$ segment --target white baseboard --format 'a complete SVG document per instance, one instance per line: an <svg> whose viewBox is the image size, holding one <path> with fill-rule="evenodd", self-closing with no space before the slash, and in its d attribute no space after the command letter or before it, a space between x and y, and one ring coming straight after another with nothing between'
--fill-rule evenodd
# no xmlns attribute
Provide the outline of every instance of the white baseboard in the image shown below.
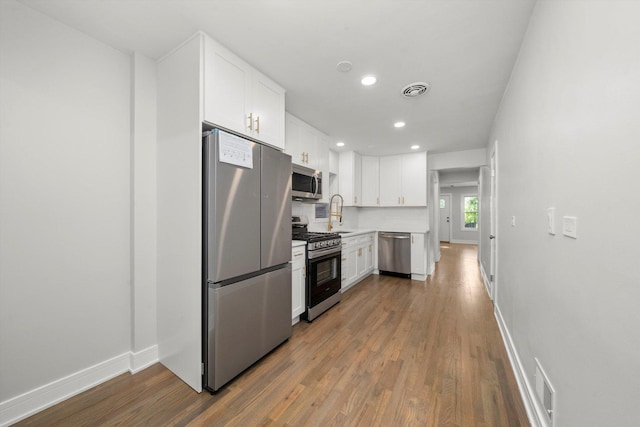
<svg viewBox="0 0 640 427"><path fill-rule="evenodd" d="M518 386L525 408L529 421L532 427L547 427L547 423L544 419L544 414L543 409L535 397L535 391L528 379L513 342L511 336L500 311L498 305L494 305L494 312L508 355Z"/></svg>
<svg viewBox="0 0 640 427"><path fill-rule="evenodd" d="M158 361L158 350L155 345L137 353L127 352L54 381L0 403L0 427L8 426L78 394L128 371L133 374L142 370Z"/></svg>
<svg viewBox="0 0 640 427"><path fill-rule="evenodd" d="M451 238L450 243L459 244L468 244L477 245L479 241L475 240L464 240L456 239L452 239Z"/></svg>
<svg viewBox="0 0 640 427"><path fill-rule="evenodd" d="M411 273L411 280L422 281L426 281L427 279L427 275L421 274Z"/></svg>
<svg viewBox="0 0 640 427"><path fill-rule="evenodd" d="M136 353L130 352L130 369L131 375L141 371L154 364L159 361L158 348L156 344L147 348Z"/></svg>
<svg viewBox="0 0 640 427"><path fill-rule="evenodd" d="M493 300L493 297L491 291L490 282L487 275L481 262L479 262L480 269L483 280L485 287L486 290L490 299Z"/></svg>

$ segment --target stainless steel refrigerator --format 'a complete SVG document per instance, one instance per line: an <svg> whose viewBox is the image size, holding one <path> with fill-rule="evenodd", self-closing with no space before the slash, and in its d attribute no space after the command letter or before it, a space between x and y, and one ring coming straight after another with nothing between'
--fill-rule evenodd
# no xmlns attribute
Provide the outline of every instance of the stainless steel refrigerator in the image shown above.
<svg viewBox="0 0 640 427"><path fill-rule="evenodd" d="M203 134L203 357L203 388L212 391L217 390L291 336L291 220L291 157L279 151L242 137L217 129Z"/></svg>

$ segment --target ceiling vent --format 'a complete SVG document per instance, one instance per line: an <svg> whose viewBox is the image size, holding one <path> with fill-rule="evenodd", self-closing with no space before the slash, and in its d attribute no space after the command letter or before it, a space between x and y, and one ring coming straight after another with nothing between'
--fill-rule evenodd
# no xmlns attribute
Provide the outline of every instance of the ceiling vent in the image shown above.
<svg viewBox="0 0 640 427"><path fill-rule="evenodd" d="M424 94L429 90L429 84L422 82L416 82L405 86L402 90L402 95L407 98L415 98Z"/></svg>

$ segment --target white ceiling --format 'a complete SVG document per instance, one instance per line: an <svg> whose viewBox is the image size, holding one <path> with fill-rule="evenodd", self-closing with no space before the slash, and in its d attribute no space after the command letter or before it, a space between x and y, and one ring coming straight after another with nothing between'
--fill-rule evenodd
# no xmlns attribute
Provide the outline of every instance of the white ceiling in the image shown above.
<svg viewBox="0 0 640 427"><path fill-rule="evenodd" d="M333 137L344 141L346 150L353 149L364 154L392 154L409 152L409 145L419 144L422 151L443 152L480 148L487 145L491 125L509 78L533 8L534 0L20 0L25 4L125 52L136 51L157 59L198 30L204 31L287 89L286 106L288 111ZM423 80L431 85L429 92L420 98L406 99L399 94L404 85ZM378 83L371 87L360 86L360 77L370 73L378 76ZM341 60L351 60L354 69L347 73L338 72L335 65ZM394 129L393 123L399 119L407 123L403 129Z"/></svg>

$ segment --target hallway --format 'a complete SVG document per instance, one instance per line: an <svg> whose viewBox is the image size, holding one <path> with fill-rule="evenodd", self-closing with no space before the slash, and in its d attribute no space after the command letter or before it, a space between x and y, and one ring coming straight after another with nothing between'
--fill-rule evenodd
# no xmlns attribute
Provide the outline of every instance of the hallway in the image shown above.
<svg viewBox="0 0 640 427"><path fill-rule="evenodd" d="M157 364L133 376L125 374L23 421L20 426L141 425L244 426L267 425L311 426L529 426L518 390L478 268L476 245L445 244L434 275L426 282L373 275L346 292L342 302L310 324L300 323L294 326L291 339L213 396L207 393L197 394L161 365Z"/></svg>

